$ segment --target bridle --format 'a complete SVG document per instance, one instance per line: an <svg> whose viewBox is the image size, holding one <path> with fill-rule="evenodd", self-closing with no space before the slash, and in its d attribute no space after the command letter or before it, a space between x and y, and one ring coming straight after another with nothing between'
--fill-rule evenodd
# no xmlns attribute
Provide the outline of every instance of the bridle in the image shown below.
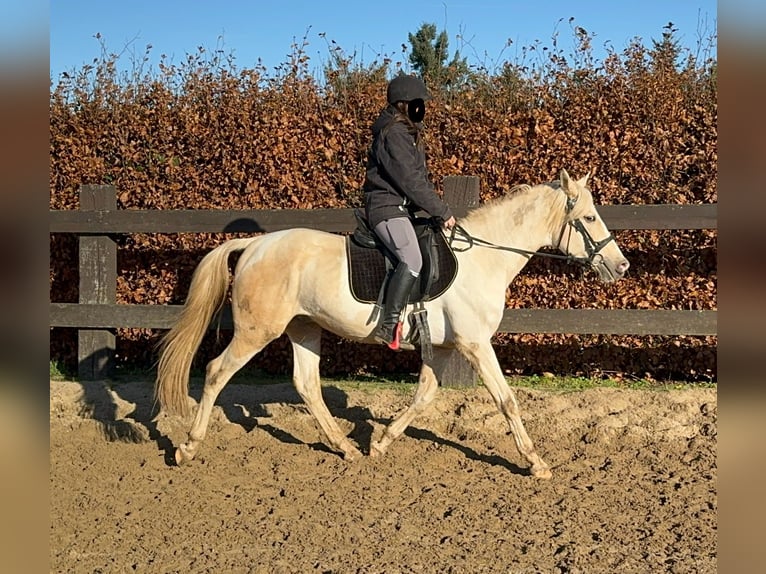
<svg viewBox="0 0 766 574"><path fill-rule="evenodd" d="M595 262L598 257L603 257L599 252L616 238L610 233L604 240L595 241L580 219L567 221L562 227L557 244L560 250L564 234L568 230L567 248L572 229L578 232L582 237L587 255L587 257L576 257L569 254L561 254L526 250L514 247L498 245L472 235L461 226L456 224L451 231L448 242L453 251L461 252L466 251L476 246L516 253L525 256L528 260L534 255L573 262L587 266L595 266ZM573 209L577 200L567 197L566 204L566 212L567 216ZM455 241L467 243L463 248L455 246Z"/></svg>
<svg viewBox="0 0 766 574"><path fill-rule="evenodd" d="M604 258L599 252L612 241L616 241L612 233L600 241L595 241L585 227L580 218L574 220L569 220L563 227L559 238L558 245L560 246L563 238L564 230L568 227L570 231L567 242L567 249L569 244L569 237L571 237L571 228L575 229L581 235L587 255L587 258L579 258L570 256L573 261L587 265L595 266L596 257ZM566 214L569 214L573 209L577 200L567 197L566 208Z"/></svg>

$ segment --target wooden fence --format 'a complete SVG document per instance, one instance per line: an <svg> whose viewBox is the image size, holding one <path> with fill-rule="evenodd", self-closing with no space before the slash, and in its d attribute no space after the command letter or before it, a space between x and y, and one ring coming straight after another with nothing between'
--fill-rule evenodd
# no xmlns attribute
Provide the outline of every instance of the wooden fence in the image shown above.
<svg viewBox="0 0 766 574"><path fill-rule="evenodd" d="M174 233L267 232L296 227L304 227L339 233L353 231L355 224L351 209L271 210L118 210L115 187L103 185L83 185L80 190L80 210L50 210L49 215L49 233L71 233L79 236L79 303L50 302L49 327L78 328L78 372L81 380L107 379L114 363L115 328L168 329L180 313L181 305L129 305L116 303L117 251L112 235L128 233ZM534 333L668 335L715 335L717 331L717 311L586 309L506 309L498 331L512 333ZM598 208L609 229L717 229L717 204L698 205L606 205ZM444 179L444 195L456 216L460 217L479 204L479 178L474 176L451 176ZM475 384L475 373L462 359L455 357L450 373L442 383L446 386ZM222 328L231 327L231 316L227 308L221 323Z"/></svg>

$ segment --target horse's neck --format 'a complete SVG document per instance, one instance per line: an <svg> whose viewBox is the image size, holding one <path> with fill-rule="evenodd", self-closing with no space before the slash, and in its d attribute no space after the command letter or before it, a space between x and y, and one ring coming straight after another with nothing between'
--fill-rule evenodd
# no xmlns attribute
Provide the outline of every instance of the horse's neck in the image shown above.
<svg viewBox="0 0 766 574"><path fill-rule="evenodd" d="M482 209L483 213L472 214L465 221L464 228L473 236L498 245L532 253L552 243L552 227L557 225L551 216L555 195L534 189L514 194ZM515 276L528 262L528 258L514 251L478 248L483 252L481 256L492 260L492 264L505 272L506 285L510 283Z"/></svg>
<svg viewBox="0 0 766 574"><path fill-rule="evenodd" d="M482 212L468 217L464 226L472 235L500 245L511 246L515 248L535 251L552 242L552 228L556 222L551 215L554 211L555 195L534 188L527 191L520 192L483 208Z"/></svg>

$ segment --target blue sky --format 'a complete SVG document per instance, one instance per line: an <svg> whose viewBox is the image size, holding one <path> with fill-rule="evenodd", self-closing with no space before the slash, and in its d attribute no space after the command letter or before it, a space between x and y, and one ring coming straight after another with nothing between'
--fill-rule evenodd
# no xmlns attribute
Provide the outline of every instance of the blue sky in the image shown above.
<svg viewBox="0 0 766 574"><path fill-rule="evenodd" d="M700 39L715 35L717 27L717 3L713 0L640 0L636 2L617 0L549 0L545 2L506 0L388 0L373 2L326 0L272 0L267 2L236 0L207 1L187 0L68 0L49 3L50 73L54 81L61 72L76 70L101 55L102 45L94 36L99 32L107 52L121 54L119 62L127 68L143 58L147 44L152 44L150 65L155 65L163 53L170 63L179 64L200 45L209 51L221 47L226 54L233 54L237 68L253 68L260 59L269 71L288 60L294 43L309 42L304 51L310 58L309 71L318 72L329 58L329 45L333 41L358 63L368 63L386 56L407 63L401 47L424 22L436 24L437 29L448 31L450 58L456 49L472 63L492 70L503 61L519 61L522 47L537 43L551 48L554 35L566 55L570 54L573 42L572 26L580 26L593 35L594 54L599 60L606 54L605 45L620 53L637 36L648 46L662 36L663 26L672 22L683 45L696 52Z"/></svg>

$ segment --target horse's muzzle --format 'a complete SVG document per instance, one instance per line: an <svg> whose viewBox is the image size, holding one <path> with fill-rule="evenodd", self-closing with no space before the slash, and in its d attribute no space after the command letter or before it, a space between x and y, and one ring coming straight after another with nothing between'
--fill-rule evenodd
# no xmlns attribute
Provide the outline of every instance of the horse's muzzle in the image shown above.
<svg viewBox="0 0 766 574"><path fill-rule="evenodd" d="M629 261L624 258L615 265L611 264L602 258L594 262L593 266L599 275L600 280L605 283L611 283L622 279L625 275L630 265Z"/></svg>

